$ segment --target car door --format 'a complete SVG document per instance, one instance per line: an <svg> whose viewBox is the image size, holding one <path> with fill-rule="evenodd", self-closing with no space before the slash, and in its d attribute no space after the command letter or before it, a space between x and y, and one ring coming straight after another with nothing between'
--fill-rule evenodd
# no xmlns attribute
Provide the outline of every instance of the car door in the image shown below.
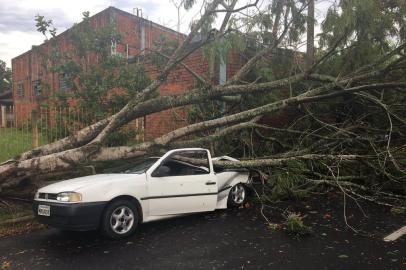
<svg viewBox="0 0 406 270"><path fill-rule="evenodd" d="M149 212L151 216L176 214L196 212L211 211L216 208L218 187L216 179L210 159L210 154L207 150L201 149L195 150L178 150L172 151L157 164L147 172L148 197L144 199L149 200Z"/></svg>

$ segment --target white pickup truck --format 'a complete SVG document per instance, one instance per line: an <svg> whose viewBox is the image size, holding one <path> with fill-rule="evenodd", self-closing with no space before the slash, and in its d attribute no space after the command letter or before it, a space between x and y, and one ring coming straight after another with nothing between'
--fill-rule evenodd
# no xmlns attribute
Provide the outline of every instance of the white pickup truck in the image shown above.
<svg viewBox="0 0 406 270"><path fill-rule="evenodd" d="M236 160L229 157L211 158L209 150L198 148L188 148L172 150L159 158L155 157L147 158L122 173L108 174L99 174L67 180L46 186L38 190L35 196L33 210L39 222L55 227L70 230L88 230L99 229L107 236L113 238L121 238L132 234L140 223L189 213L210 211L243 205L247 195L247 189L250 179L248 170L215 170L213 166L213 160Z"/></svg>

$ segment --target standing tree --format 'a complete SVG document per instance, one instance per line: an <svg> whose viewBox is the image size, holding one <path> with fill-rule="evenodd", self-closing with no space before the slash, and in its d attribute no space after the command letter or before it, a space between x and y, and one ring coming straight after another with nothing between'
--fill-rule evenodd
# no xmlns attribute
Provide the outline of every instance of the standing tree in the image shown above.
<svg viewBox="0 0 406 270"><path fill-rule="evenodd" d="M11 80L12 82L11 75L11 69L9 68L7 68L6 64L4 61L0 60L0 93L2 93L7 90L10 90L11 88Z"/></svg>
<svg viewBox="0 0 406 270"><path fill-rule="evenodd" d="M76 110L84 116L76 121L82 121L81 126L89 125L95 119L99 120L107 117L127 103L130 98L149 84L150 80L143 66L137 64L127 65L127 58L112 50L111 46L112 42L119 43L122 37L116 30L114 21L110 21L107 25L94 29L91 25L89 12L83 12L83 20L81 24L74 25L70 30L67 37L73 45L73 49L67 52L61 51L59 41L56 37L56 30L53 26L52 20L46 20L43 16L37 15L36 20L37 31L43 34L47 38L49 34L51 38L47 41L51 49L38 47L36 49L41 58L42 65L47 72L58 74L60 83L59 88L54 94L51 102L47 99L46 106L52 103L63 110L71 108L73 103ZM106 145L114 145L125 144L138 131L124 130L117 130L106 139ZM90 54L97 57L97 65L91 64L87 61ZM60 121L70 121L68 114L65 119L56 119ZM44 91L51 91L49 84Z"/></svg>
<svg viewBox="0 0 406 270"><path fill-rule="evenodd" d="M314 16L315 8L315 1L313 0L308 0L308 4L307 25L307 40L306 61L306 67L307 69L311 68L314 63L314 34L315 14Z"/></svg>

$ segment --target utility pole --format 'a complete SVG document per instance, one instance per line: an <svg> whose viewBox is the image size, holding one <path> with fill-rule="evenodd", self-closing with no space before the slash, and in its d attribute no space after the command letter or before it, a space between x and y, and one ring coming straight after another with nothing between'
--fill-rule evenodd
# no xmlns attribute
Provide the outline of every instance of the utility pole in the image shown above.
<svg viewBox="0 0 406 270"><path fill-rule="evenodd" d="M314 55L315 51L314 46L314 30L315 18L314 14L315 4L315 0L308 0L307 29L307 41L306 62L306 69L310 69L314 63Z"/></svg>

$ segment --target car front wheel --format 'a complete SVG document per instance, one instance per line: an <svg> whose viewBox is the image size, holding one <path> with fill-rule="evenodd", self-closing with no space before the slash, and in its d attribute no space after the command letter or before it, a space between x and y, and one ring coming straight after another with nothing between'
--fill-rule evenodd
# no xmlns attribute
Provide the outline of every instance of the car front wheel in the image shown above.
<svg viewBox="0 0 406 270"><path fill-rule="evenodd" d="M102 220L101 229L103 234L107 237L117 239L124 238L132 234L136 229L138 225L139 219L137 208L132 202L125 200L117 200L109 204L105 210Z"/></svg>
<svg viewBox="0 0 406 270"><path fill-rule="evenodd" d="M238 207L242 205L246 202L247 195L247 191L245 186L242 184L241 183L234 185L231 189L228 198L228 207Z"/></svg>

